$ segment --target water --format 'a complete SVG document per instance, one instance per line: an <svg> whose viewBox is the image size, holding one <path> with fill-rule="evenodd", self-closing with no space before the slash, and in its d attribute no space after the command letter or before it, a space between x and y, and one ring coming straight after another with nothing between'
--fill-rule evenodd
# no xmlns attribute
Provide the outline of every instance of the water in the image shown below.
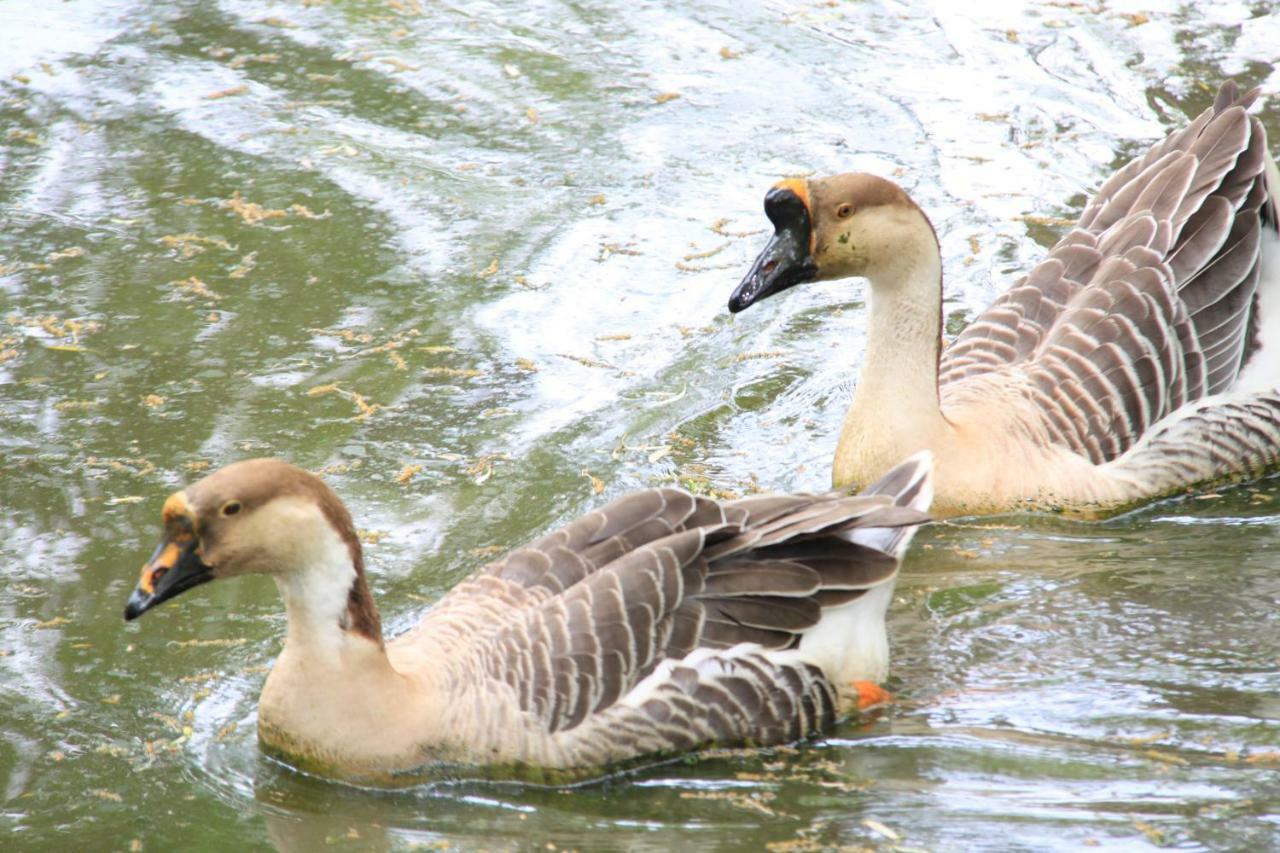
<svg viewBox="0 0 1280 853"><path fill-rule="evenodd" d="M979 10L940 3L472 3L75 0L57 4L0 2L0 562L0 826L17 849L145 849L676 848L1074 849L1081 846L1258 849L1280 846L1279 491L1273 483L1163 505L1099 526L1023 517L937 525L919 535L891 615L896 706L800 748L707 756L572 790L473 785L371 793L308 778L261 757L253 733L256 696L284 629L275 590L262 578L203 588L126 627L120 609L157 534L162 498L212 465L268 453L326 472L364 530L373 582L389 630L401 630L495 549L515 545L613 495L661 481L725 492L822 488L860 353L865 319L860 284L811 285L731 320L723 303L763 241L762 192L781 175L865 168L898 178L934 218L946 258L949 327L958 329L1050 244L1090 190L1128 156L1206 106L1224 75L1277 90L1271 67L1280 24L1267 3L1004 3ZM1263 107L1263 124L1280 140L1280 108Z"/></svg>

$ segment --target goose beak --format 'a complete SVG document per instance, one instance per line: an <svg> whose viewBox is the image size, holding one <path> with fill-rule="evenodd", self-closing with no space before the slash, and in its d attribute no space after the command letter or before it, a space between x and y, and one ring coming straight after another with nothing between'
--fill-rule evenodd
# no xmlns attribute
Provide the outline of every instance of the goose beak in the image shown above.
<svg viewBox="0 0 1280 853"><path fill-rule="evenodd" d="M730 313L738 313L755 303L798 284L814 280L818 271L812 256L812 231L809 211L804 199L791 185L796 182L789 181L770 190L765 199L765 211L775 228L775 234L731 296L728 305Z"/></svg>
<svg viewBox="0 0 1280 853"><path fill-rule="evenodd" d="M172 533L158 546L150 559L142 568L139 583L128 599L124 612L125 621L132 621L153 607L190 589L213 579L212 568L204 563L196 553L200 542L189 529L178 529Z"/></svg>

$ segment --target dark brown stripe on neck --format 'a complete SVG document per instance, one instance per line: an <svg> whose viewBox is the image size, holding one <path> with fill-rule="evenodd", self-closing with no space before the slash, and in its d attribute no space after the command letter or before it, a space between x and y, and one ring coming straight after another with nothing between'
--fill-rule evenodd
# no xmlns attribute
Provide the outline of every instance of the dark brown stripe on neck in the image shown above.
<svg viewBox="0 0 1280 853"><path fill-rule="evenodd" d="M383 644L380 617L365 577L362 548L350 515L338 497L324 483L319 498L319 504L324 515L347 546L356 576L349 591L347 609L339 622L341 629L355 632L374 642L381 648Z"/></svg>
<svg viewBox="0 0 1280 853"><path fill-rule="evenodd" d="M353 530L348 543L356 573L348 598L347 614L349 629L382 646L383 640L379 614L365 578L361 547Z"/></svg>

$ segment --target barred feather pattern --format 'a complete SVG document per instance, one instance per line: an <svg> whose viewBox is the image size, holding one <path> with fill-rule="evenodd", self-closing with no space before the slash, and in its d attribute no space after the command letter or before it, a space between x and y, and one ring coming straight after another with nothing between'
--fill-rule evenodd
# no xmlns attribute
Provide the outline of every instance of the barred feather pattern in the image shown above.
<svg viewBox="0 0 1280 853"><path fill-rule="evenodd" d="M824 612L858 600L869 590L892 584L911 532L925 519L929 457L923 454L901 465L865 494L759 496L722 503L668 487L633 493L589 514L486 567L445 596L414 632L396 643L417 644L448 660L441 689L454 698L449 726L470 752L551 767L590 767L641 756L715 745L772 744L804 738L830 725L840 711L841 687L799 650L800 639L822 620Z"/></svg>
<svg viewBox="0 0 1280 853"><path fill-rule="evenodd" d="M1159 494L1171 494L1192 483L1245 481L1274 469L1280 454L1280 390L1248 394L1227 394L1204 398L1162 422L1123 456L1105 467L1117 479L1127 479Z"/></svg>
<svg viewBox="0 0 1280 853"><path fill-rule="evenodd" d="M1258 120L1246 113L1259 90L1242 93L1229 81L1220 91L1213 107L1114 174L1092 199L1077 224L1032 271L968 326L942 354L938 378L943 406L962 405L977 389L1004 374L1042 414L1046 439L1101 466L1144 444L1144 460L1160 449L1173 453L1172 436L1192 437L1194 421L1164 430L1158 440L1148 432L1181 408L1229 391L1258 344L1258 290L1262 233L1277 234L1277 213L1268 183L1265 134ZM1233 408L1211 415L1211 401L1195 408L1205 418L1223 425ZM1212 465L1214 478L1232 471L1241 464L1225 458ZM1265 432L1239 440L1260 449L1275 437ZM1183 447L1169 465L1185 465L1196 450ZM1261 426L1262 420L1233 424L1235 431Z"/></svg>

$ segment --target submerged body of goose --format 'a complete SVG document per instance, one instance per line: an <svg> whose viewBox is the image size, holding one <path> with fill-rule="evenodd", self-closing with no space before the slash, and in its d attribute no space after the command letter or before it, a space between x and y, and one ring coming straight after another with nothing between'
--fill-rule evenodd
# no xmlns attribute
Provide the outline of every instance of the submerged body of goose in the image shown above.
<svg viewBox="0 0 1280 853"><path fill-rule="evenodd" d="M925 447L936 453L934 514L947 515L1033 510L1100 516L1196 486L1248 478L1275 468L1280 455L1280 252L1276 198L1280 180L1260 122L1245 112L1258 95L1226 83L1211 108L1112 175L1092 199L1078 222L1031 272L1000 297L943 350L941 343L941 262L937 237L927 217L898 185L868 174L846 174L818 180L787 180L771 189L764 204L777 233L729 301L733 313L801 282L861 276L871 283L867 349L832 467L835 486L852 488L872 481L899 460Z"/></svg>
<svg viewBox="0 0 1280 853"><path fill-rule="evenodd" d="M444 596L414 629L386 643L363 570L362 550L349 514L335 493L317 477L276 459L237 462L170 496L163 509L165 538L147 565L124 613L127 620L205 581L253 573L273 576L289 616L286 643L263 688L258 713L260 744L270 753L324 776L378 783L433 766L501 766L589 774L619 762L706 747L787 743L820 731L840 716L886 697L876 685L887 674L888 650L884 620L901 558L931 498L929 455L924 453L895 468L863 495L779 495L720 502L661 487L627 495L484 567Z"/></svg>

